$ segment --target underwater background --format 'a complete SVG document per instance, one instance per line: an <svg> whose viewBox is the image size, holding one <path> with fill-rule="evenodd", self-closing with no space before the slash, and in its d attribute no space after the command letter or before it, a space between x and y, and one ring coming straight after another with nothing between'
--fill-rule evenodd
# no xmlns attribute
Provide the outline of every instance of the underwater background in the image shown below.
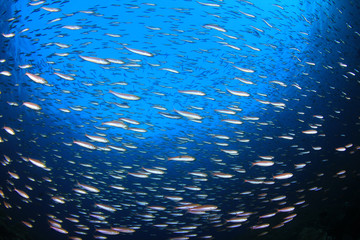
<svg viewBox="0 0 360 240"><path fill-rule="evenodd" d="M318 0L194 1L190 0L126 1L75 0L63 1L26 1L0 0L0 92L0 160L0 239L249 239L360 239L357 229L360 223L359 195L360 103L360 2L348 0Z"/></svg>

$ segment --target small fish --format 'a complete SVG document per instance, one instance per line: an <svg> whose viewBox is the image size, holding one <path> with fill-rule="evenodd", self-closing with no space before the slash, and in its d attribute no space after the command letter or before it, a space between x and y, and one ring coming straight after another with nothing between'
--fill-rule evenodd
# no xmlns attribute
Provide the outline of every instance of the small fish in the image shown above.
<svg viewBox="0 0 360 240"><path fill-rule="evenodd" d="M213 3L209 3L199 2L197 0L197 4L198 3L205 6L216 7L220 7L221 5Z"/></svg>
<svg viewBox="0 0 360 240"><path fill-rule="evenodd" d="M30 102L24 102L23 105L31 109L36 110L41 110L42 108L37 104Z"/></svg>
<svg viewBox="0 0 360 240"><path fill-rule="evenodd" d="M214 205L202 205L198 206L191 208L187 209L191 212L201 212L212 211L218 209L218 206Z"/></svg>
<svg viewBox="0 0 360 240"><path fill-rule="evenodd" d="M92 140L97 142L108 143L109 141L109 140L103 137L97 136L93 136L85 134L85 136Z"/></svg>
<svg viewBox="0 0 360 240"><path fill-rule="evenodd" d="M66 25L61 28L63 28L71 30L78 30L83 28L81 26L71 25Z"/></svg>
<svg viewBox="0 0 360 240"><path fill-rule="evenodd" d="M8 133L11 135L15 135L15 131L10 127L4 126L3 129Z"/></svg>
<svg viewBox="0 0 360 240"><path fill-rule="evenodd" d="M185 155L180 155L182 156L170 157L167 159L173 161L177 161L186 162L195 161L195 158L191 156Z"/></svg>
<svg viewBox="0 0 360 240"><path fill-rule="evenodd" d="M22 197L26 199L29 199L29 195L24 192L24 191L14 188L15 191Z"/></svg>
<svg viewBox="0 0 360 240"><path fill-rule="evenodd" d="M30 79L36 83L45 84L47 84L47 81L43 78L39 76L35 75L31 73L26 72L25 75L29 77Z"/></svg>
<svg viewBox="0 0 360 240"><path fill-rule="evenodd" d="M34 1L36 2L32 2L28 3L29 5L34 6L40 5L46 2L44 1Z"/></svg>
<svg viewBox="0 0 360 240"><path fill-rule="evenodd" d="M248 17L253 18L257 17L251 14L240 11L238 11Z"/></svg>
<svg viewBox="0 0 360 240"><path fill-rule="evenodd" d="M96 229L96 231L106 235L116 235L120 234L120 232L113 229Z"/></svg>
<svg viewBox="0 0 360 240"><path fill-rule="evenodd" d="M246 217L234 217L236 218L227 219L226 222L237 223L245 222L249 219Z"/></svg>
<svg viewBox="0 0 360 240"><path fill-rule="evenodd" d="M272 161L258 161L251 164L254 166L261 166L266 167L275 165L274 164L274 162Z"/></svg>
<svg viewBox="0 0 360 240"><path fill-rule="evenodd" d="M99 204L97 203L94 205L104 210L111 212L115 212L116 210L117 209L113 207L108 205L103 204Z"/></svg>
<svg viewBox="0 0 360 240"><path fill-rule="evenodd" d="M113 230L123 233L131 233L135 232L135 230L130 228L120 227L112 227Z"/></svg>
<svg viewBox="0 0 360 240"><path fill-rule="evenodd" d="M266 228L270 226L270 224L266 223L263 224L250 226L252 227L249 228L254 229L261 229Z"/></svg>
<svg viewBox="0 0 360 240"><path fill-rule="evenodd" d="M70 81L76 80L74 78L68 75L61 73L55 72L53 73L63 79Z"/></svg>
<svg viewBox="0 0 360 240"><path fill-rule="evenodd" d="M97 193L101 192L100 191L99 189L90 185L83 184L79 183L77 183L77 185L86 190L90 192Z"/></svg>
<svg viewBox="0 0 360 240"><path fill-rule="evenodd" d="M23 69L30 68L33 66L29 64L25 64L27 65L19 65L19 68Z"/></svg>
<svg viewBox="0 0 360 240"><path fill-rule="evenodd" d="M96 148L97 147L92 144L87 142L81 141L75 141L75 140L72 142L80 146L88 149L95 150Z"/></svg>
<svg viewBox="0 0 360 240"><path fill-rule="evenodd" d="M64 234L68 234L68 231L60 227L52 226L49 227L60 233Z"/></svg>
<svg viewBox="0 0 360 240"><path fill-rule="evenodd" d="M178 74L179 72L179 71L169 68L162 68L159 70L162 70L174 73Z"/></svg>
<svg viewBox="0 0 360 240"><path fill-rule="evenodd" d="M110 93L116 96L117 97L127 100L138 100L141 98L135 95L130 94L122 93L115 92L111 90L109 90L109 94Z"/></svg>
<svg viewBox="0 0 360 240"><path fill-rule="evenodd" d="M231 178L235 175L219 172L213 172L213 176L215 176L221 178Z"/></svg>
<svg viewBox="0 0 360 240"><path fill-rule="evenodd" d="M65 204L65 198L60 196L55 196L51 197L52 200L57 203L61 204Z"/></svg>
<svg viewBox="0 0 360 240"><path fill-rule="evenodd" d="M124 123L120 121L108 121L101 124L104 125L116 127L118 127L126 129L128 129L128 126Z"/></svg>
<svg viewBox="0 0 360 240"><path fill-rule="evenodd" d="M117 38L122 36L118 34L116 34L106 33L105 35L112 37L116 37Z"/></svg>
<svg viewBox="0 0 360 240"><path fill-rule="evenodd" d="M132 124L138 125L141 123L137 121L132 119L126 118L121 118L118 120L124 121L122 122L126 122Z"/></svg>
<svg viewBox="0 0 360 240"><path fill-rule="evenodd" d="M36 166L41 168L46 169L46 165L41 161L33 158L28 158L29 161Z"/></svg>
<svg viewBox="0 0 360 240"><path fill-rule="evenodd" d="M128 172L128 174L134 177L139 178L147 178L150 176L148 174L144 173L132 172Z"/></svg>
<svg viewBox="0 0 360 240"><path fill-rule="evenodd" d="M203 118L200 115L193 113L185 111L181 111L174 109L175 113L176 112L182 116L186 117L190 119L200 120Z"/></svg>
<svg viewBox="0 0 360 240"><path fill-rule="evenodd" d="M316 130L312 129L310 130L301 131L303 132L301 133L308 134L315 134L318 132Z"/></svg>
<svg viewBox="0 0 360 240"><path fill-rule="evenodd" d="M49 12L58 12L62 10L58 8L57 8L43 7L40 8Z"/></svg>
<svg viewBox="0 0 360 240"><path fill-rule="evenodd" d="M8 76L11 76L12 74L8 71L2 71L1 70L0 75Z"/></svg>
<svg viewBox="0 0 360 240"><path fill-rule="evenodd" d="M239 124L237 125L243 124L243 122L239 120L235 119L224 119L220 121L225 122L233 124Z"/></svg>
<svg viewBox="0 0 360 240"><path fill-rule="evenodd" d="M6 38L11 38L15 36L15 33L7 33L9 34L2 33L2 35Z"/></svg>
<svg viewBox="0 0 360 240"><path fill-rule="evenodd" d="M180 93L192 95L201 96L205 96L206 94L204 92L196 90L179 90L178 92Z"/></svg>
<svg viewBox="0 0 360 240"><path fill-rule="evenodd" d="M205 24L207 25L202 26L207 29L212 29L222 32L227 32L227 30L223 28L218 26L219 25L209 24Z"/></svg>
<svg viewBox="0 0 360 240"><path fill-rule="evenodd" d="M154 56L152 53L142 50L135 49L126 47L124 46L125 49L131 52L135 53L139 55L151 57Z"/></svg>
<svg viewBox="0 0 360 240"><path fill-rule="evenodd" d="M240 91L238 91L226 89L228 92L232 94L237 96L248 97L250 96L250 94L246 92Z"/></svg>
<svg viewBox="0 0 360 240"><path fill-rule="evenodd" d="M235 111L223 109L215 109L214 111L224 114L236 115L235 114L237 113Z"/></svg>
<svg viewBox="0 0 360 240"><path fill-rule="evenodd" d="M291 178L293 175L292 173L281 173L283 174L279 174L272 177L275 179L281 179L279 180Z"/></svg>
<svg viewBox="0 0 360 240"><path fill-rule="evenodd" d="M239 70L246 73L254 73L255 71L256 70L244 68L236 66L232 66Z"/></svg>
<svg viewBox="0 0 360 240"><path fill-rule="evenodd" d="M111 63L110 62L104 59L95 57L83 56L79 55L79 57L86 61L88 61L94 63L103 65L107 65Z"/></svg>

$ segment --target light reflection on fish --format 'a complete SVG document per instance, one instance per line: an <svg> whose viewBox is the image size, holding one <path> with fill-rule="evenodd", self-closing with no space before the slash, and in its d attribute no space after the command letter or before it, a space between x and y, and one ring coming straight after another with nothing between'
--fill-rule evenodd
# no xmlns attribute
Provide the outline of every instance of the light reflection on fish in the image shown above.
<svg viewBox="0 0 360 240"><path fill-rule="evenodd" d="M313 205L313 193L330 191L322 179L332 178L340 182L353 172L340 164L331 169L329 163L357 153L360 144L354 135L359 129L358 107L346 107L359 102L359 66L355 56L355 41L359 41L358 23L347 17L356 15L348 5L331 1L295 1L290 4L285 1L157 1L153 3L101 1L85 1L79 6L73 2L22 1L12 2L0 0L3 8L0 40L2 48L0 63L1 130L0 134L1 162L4 179L0 187L3 210L13 222L20 222L31 231L49 227L53 236L65 236L71 239L103 239L128 235L133 239L143 239L144 233L151 239L220 239L247 231L252 237L269 235L301 217L303 208ZM45 215L39 214L36 206L44 206Z"/></svg>

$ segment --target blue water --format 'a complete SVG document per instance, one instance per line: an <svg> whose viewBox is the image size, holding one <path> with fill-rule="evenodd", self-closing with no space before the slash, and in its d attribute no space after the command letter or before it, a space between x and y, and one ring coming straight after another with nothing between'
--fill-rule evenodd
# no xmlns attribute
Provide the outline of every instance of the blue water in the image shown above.
<svg viewBox="0 0 360 240"><path fill-rule="evenodd" d="M121 239L239 239L272 238L273 234L286 233L312 216L308 209L320 207L328 193L333 194L356 182L358 165L356 159L359 142L359 80L360 49L359 4L354 1L228 1L157 1L153 3L138 1L49 1L42 3L23 1L10 2L5 0L1 3L0 40L1 51L0 76L0 125L15 130L15 136L1 128L1 187L4 197L1 206L8 227L17 227L33 239L92 239L96 238ZM214 205L217 209L198 214L175 208L185 204ZM95 229L111 229L111 227L133 228L134 233L119 233L115 236L103 234ZM249 213L248 219L237 227L229 219L236 217L235 211ZM122 118L136 120L139 124L124 121L126 128L119 128L103 124ZM272 156L273 167L252 166L254 162L262 160L261 156ZM100 192L77 193L75 189L82 189L81 184L96 187ZM140 100L129 100L117 97L109 91L135 95ZM44 85L33 81L25 73L37 74L48 82ZM84 60L80 56L108 59L105 65ZM196 160L187 162L168 160L177 156L191 156ZM41 111L26 107L24 101L40 105ZM115 212L104 210L94 204L103 204L116 208ZM85 135L107 138L107 143L94 141ZM293 173L290 179L275 179L280 173ZM88 149L77 144L78 141L89 143L96 149ZM40 160L46 167L37 167L28 158ZM295 210L285 213L277 209L294 206ZM62 73L75 79L69 81L53 73ZM244 91L249 96L238 96L230 91ZM207 177L196 177L189 172L203 172ZM166 210L152 210L147 206L164 206ZM258 218L273 211L277 215L270 218ZM145 169L160 169L164 174L151 173ZM14 189L25 191L29 198L22 197ZM277 201L270 200L281 195L287 196L285 200ZM197 118L186 117L182 111L196 114ZM183 197L179 202L171 200L165 196ZM63 197L64 203L56 203L52 197ZM197 90L200 95L182 93L189 90ZM219 172L229 174L229 178L216 177ZM295 213L291 221L285 224L283 219ZM104 215L104 220L98 220L90 214ZM116 190L110 185L122 185L125 190ZM228 123L228 119L241 121L241 124ZM304 134L309 129L316 130L315 134ZM246 181L257 179L261 183L253 184ZM305 168L296 168L294 164L305 164ZM201 190L190 190L188 186L196 186ZM132 173L138 173L145 178L134 177ZM222 113L218 110L229 110L231 114ZM184 231L185 226L193 226L191 230ZM65 26L78 26L73 31ZM113 58L124 62L115 64ZM124 148L118 152L113 146ZM346 174L335 174L346 169ZM253 229L263 224L264 228Z"/></svg>

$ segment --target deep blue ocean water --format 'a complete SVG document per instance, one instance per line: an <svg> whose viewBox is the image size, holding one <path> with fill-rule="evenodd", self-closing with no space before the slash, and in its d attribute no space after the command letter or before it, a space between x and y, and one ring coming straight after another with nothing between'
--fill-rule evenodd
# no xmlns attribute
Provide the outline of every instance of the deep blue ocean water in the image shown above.
<svg viewBox="0 0 360 240"><path fill-rule="evenodd" d="M0 57L1 161L1 211L3 226L9 233L18 234L18 239L267 239L290 239L300 235L302 228L309 226L321 228L334 238L331 218L348 206L354 206L359 195L356 183L359 179L358 165L359 134L360 4L355 1L271 1L158 1L154 2L132 1L4 1L0 2L1 53ZM119 233L118 226L135 232ZM213 209L201 211L201 207L209 205ZM273 166L258 166L265 161ZM154 210L154 206L161 206L165 210ZM291 174L279 180L282 173ZM121 127L108 125L114 121ZM284 195L282 201L273 199ZM262 217L273 212L273 217Z"/></svg>

